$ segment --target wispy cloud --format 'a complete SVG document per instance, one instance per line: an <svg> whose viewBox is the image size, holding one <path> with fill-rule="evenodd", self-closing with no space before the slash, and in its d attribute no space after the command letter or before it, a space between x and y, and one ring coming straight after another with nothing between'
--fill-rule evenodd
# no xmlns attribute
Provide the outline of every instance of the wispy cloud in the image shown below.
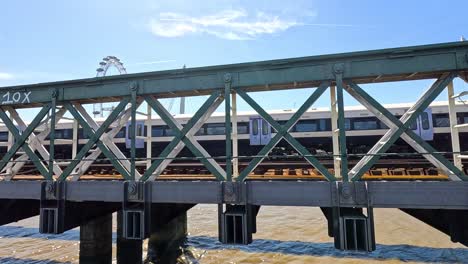
<svg viewBox="0 0 468 264"><path fill-rule="evenodd" d="M150 29L153 34L162 37L178 37L190 34L207 34L215 36L219 38L231 40L246 40L258 38L259 36L278 33L301 24L292 19L288 19L262 12L256 12L253 16L244 10L231 10L224 10L214 14L196 17L173 12L164 12L160 13L158 18L151 19L149 23Z"/></svg>
<svg viewBox="0 0 468 264"><path fill-rule="evenodd" d="M15 78L15 76L13 74L4 72L0 72L0 80L11 80Z"/></svg>

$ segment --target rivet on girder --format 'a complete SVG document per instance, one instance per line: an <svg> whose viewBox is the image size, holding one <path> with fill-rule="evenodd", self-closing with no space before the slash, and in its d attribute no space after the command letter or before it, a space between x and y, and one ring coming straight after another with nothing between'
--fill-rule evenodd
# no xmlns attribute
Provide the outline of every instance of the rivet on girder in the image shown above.
<svg viewBox="0 0 468 264"><path fill-rule="evenodd" d="M45 187L45 191L50 194L53 194L55 187L54 189L54 184L52 183L47 183Z"/></svg>
<svg viewBox="0 0 468 264"><path fill-rule="evenodd" d="M132 91L136 91L138 87L138 86L137 82L133 82L130 84L130 88Z"/></svg>
<svg viewBox="0 0 468 264"><path fill-rule="evenodd" d="M230 73L226 73L225 75L224 73L224 81L227 82L231 82L232 80L232 75Z"/></svg>
<svg viewBox="0 0 468 264"><path fill-rule="evenodd" d="M137 183L135 182L131 182L128 186L128 193L131 195L135 195L137 192Z"/></svg>
<svg viewBox="0 0 468 264"><path fill-rule="evenodd" d="M352 194L351 193L351 188L348 184L344 184L342 185L341 194L344 199L348 199L350 198Z"/></svg>
<svg viewBox="0 0 468 264"><path fill-rule="evenodd" d="M333 70L335 74L342 74L344 71L344 63L338 63L333 66Z"/></svg>

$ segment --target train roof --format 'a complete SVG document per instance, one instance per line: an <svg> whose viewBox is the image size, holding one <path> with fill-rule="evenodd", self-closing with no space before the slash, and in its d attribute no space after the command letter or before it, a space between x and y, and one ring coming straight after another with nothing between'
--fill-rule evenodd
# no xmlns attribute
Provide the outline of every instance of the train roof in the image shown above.
<svg viewBox="0 0 468 264"><path fill-rule="evenodd" d="M415 104L408 101L408 103L403 103L383 104L384 107L388 109L396 109L409 108ZM280 109L278 110L266 110L270 115L281 114L293 113L298 109ZM331 108L327 107L311 107L306 113L312 113L329 112ZM345 111L365 111L367 110L364 106L360 105L354 106L345 106ZM446 107L449 103L446 101L435 101L430 104L430 107ZM253 116L259 114L255 111L249 110L251 111L238 111L237 116ZM177 119L189 118L194 114L190 113L191 114L174 114L173 116ZM212 117L220 117L224 116L224 112L216 112L212 114ZM101 122L105 120L105 118L95 118L96 122ZM144 120L147 118L140 115L136 117L139 120ZM457 105L463 105L463 102L456 102ZM155 116L151 119L161 119L157 116ZM70 122L72 121L65 120L63 123Z"/></svg>

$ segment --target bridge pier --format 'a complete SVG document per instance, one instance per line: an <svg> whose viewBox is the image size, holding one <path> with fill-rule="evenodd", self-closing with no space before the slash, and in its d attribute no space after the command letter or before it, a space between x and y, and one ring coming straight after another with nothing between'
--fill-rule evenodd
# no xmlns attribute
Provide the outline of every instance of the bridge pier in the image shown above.
<svg viewBox="0 0 468 264"><path fill-rule="evenodd" d="M363 213L363 208L341 207L320 207L327 220L328 224L328 235L334 238L334 245L336 249L356 251L366 251L370 252L375 250L376 246L375 241L375 235L373 217L373 208L368 206L366 214Z"/></svg>
<svg viewBox="0 0 468 264"><path fill-rule="evenodd" d="M164 263L173 264L177 263L177 260L182 257L190 259L192 257L191 252L185 249L185 245L187 237L187 211L194 205L190 204L159 204L152 207L151 230L148 242L148 251L145 263Z"/></svg>
<svg viewBox="0 0 468 264"><path fill-rule="evenodd" d="M170 221L170 222L156 230L150 236L148 240L148 251L146 261L152 263L177 263L177 259L184 254L183 248L187 238L187 213L184 212Z"/></svg>
<svg viewBox="0 0 468 264"><path fill-rule="evenodd" d="M80 226L80 245L79 264L107 264L112 263L112 214L107 214L94 219Z"/></svg>
<svg viewBox="0 0 468 264"><path fill-rule="evenodd" d="M142 240L138 239L130 239L124 238L123 233L124 224L123 223L123 212L118 210L117 215L117 263L139 264L142 263L143 253Z"/></svg>

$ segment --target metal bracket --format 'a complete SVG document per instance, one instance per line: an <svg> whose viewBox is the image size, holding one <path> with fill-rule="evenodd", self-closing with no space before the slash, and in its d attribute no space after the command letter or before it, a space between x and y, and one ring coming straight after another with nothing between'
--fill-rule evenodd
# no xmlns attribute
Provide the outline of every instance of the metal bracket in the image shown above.
<svg viewBox="0 0 468 264"><path fill-rule="evenodd" d="M338 185L339 205L343 207L368 207L368 191L366 187L366 182L340 182Z"/></svg>
<svg viewBox="0 0 468 264"><path fill-rule="evenodd" d="M338 75L342 75L344 71L345 66L344 63L338 63L333 65L333 73L336 75L334 76Z"/></svg>
<svg viewBox="0 0 468 264"><path fill-rule="evenodd" d="M331 194L333 202L333 207L329 209L323 209L329 212L326 214L329 226L329 235L333 236L335 241L335 248L343 250L350 250L371 251L375 250L375 238L372 203L368 186L366 182L336 182L336 184L332 185ZM363 208L367 208L366 215L363 212Z"/></svg>
<svg viewBox="0 0 468 264"><path fill-rule="evenodd" d="M123 232L122 236L127 239L142 240L148 237L150 233L151 213L151 185L144 182L128 181L124 181L123 186L124 198L122 206L123 216Z"/></svg>
<svg viewBox="0 0 468 264"><path fill-rule="evenodd" d="M256 232L256 217L260 207L254 205L248 204L247 189L247 182L222 182L221 195L223 203L218 205L219 237L219 241L225 244L250 244L252 241L252 234Z"/></svg>
<svg viewBox="0 0 468 264"><path fill-rule="evenodd" d="M245 205L247 202L247 184L244 182L222 182L222 197L223 203L230 204L239 204Z"/></svg>
<svg viewBox="0 0 468 264"><path fill-rule="evenodd" d="M59 234L64 232L64 218L65 214L66 192L66 183L61 181L43 181L41 184L41 190L40 213L40 222L39 227L40 233L51 234Z"/></svg>

